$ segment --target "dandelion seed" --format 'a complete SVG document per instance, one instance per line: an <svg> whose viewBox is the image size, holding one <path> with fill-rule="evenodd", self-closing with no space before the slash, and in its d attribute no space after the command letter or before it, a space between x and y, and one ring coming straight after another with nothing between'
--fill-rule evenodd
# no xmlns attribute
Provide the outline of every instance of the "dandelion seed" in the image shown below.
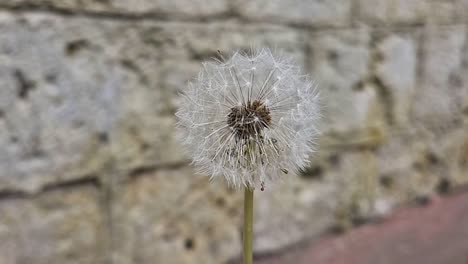
<svg viewBox="0 0 468 264"><path fill-rule="evenodd" d="M312 81L302 74L300 68L287 58L275 55L268 49L257 49L248 54L236 52L227 60L219 51L221 60L205 63L197 79L190 84L183 94L181 104L177 113L178 121L178 134L200 172L215 177L223 176L228 183L238 188L244 186L264 188L266 184L282 176L295 173L307 165L309 156L314 150L316 136L318 135L317 123L320 116L319 110L319 95L314 86Z"/></svg>

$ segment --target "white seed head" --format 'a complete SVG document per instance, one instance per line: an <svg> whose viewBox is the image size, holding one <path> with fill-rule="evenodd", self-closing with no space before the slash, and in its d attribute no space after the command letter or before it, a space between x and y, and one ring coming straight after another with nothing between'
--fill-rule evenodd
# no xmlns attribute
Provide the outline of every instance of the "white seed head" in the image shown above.
<svg viewBox="0 0 468 264"><path fill-rule="evenodd" d="M201 173L207 174L213 177L224 176L228 183L236 187L247 186L261 186L285 174L292 174L305 167L308 163L309 156L314 150L314 141L318 135L317 124L320 116L319 107L319 95L313 84L290 59L282 56L276 56L268 49L256 49L247 54L236 52L228 59L204 63L203 68L195 81L189 84L187 89L182 94L180 107L177 113L178 121L178 136Z"/></svg>

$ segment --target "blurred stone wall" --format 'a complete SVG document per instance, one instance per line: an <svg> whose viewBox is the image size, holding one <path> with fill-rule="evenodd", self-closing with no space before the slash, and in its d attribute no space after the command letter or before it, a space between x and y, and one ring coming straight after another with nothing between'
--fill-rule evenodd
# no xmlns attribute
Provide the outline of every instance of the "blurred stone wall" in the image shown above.
<svg viewBox="0 0 468 264"><path fill-rule="evenodd" d="M284 249L301 241L313 239L332 229L345 230L363 221L386 216L395 206L414 200L423 200L437 192L444 192L468 182L468 1L463 0L91 0L1 0L0 5L0 264L107 263L192 263L217 264L232 261L239 256L241 239L242 193L229 190L221 180L210 184L205 176L195 175L174 139L174 112L177 105L177 94L200 68L200 61L212 57L218 49L225 52L257 46L271 46L291 55L316 79L323 97L324 113L320 151L312 159L312 166L300 176L287 178L281 183L256 194L255 250L260 255Z"/></svg>

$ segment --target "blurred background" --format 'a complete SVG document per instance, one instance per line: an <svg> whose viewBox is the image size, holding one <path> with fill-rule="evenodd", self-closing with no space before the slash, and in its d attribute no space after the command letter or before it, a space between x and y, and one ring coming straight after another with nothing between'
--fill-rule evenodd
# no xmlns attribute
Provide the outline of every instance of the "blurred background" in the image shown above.
<svg viewBox="0 0 468 264"><path fill-rule="evenodd" d="M207 176L196 175L174 138L175 110L178 104L177 94L200 69L200 62L216 55L217 49L229 54L231 50L268 46L290 55L315 79L323 98L324 115L318 153L311 158L311 166L300 175L286 177L282 182L256 193L254 239L256 263L369 264L399 263L468 264L468 167L468 0L10 0L1 0L0 5L0 264L98 264L103 263L240 264L243 193L228 189L223 181L208 182Z"/></svg>

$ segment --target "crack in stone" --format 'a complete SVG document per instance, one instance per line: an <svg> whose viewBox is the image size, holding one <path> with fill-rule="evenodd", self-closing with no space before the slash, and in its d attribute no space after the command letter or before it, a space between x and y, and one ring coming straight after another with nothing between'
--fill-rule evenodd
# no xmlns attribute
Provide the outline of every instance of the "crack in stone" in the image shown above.
<svg viewBox="0 0 468 264"><path fill-rule="evenodd" d="M124 12L108 12L88 10L80 10L64 8L41 4L25 4L14 6L0 3L0 10L8 11L18 13L26 13L30 12L51 14L65 16L71 16L84 17L94 19L104 19L130 21L142 21L146 20L176 22L208 22L220 20L228 21L233 18L238 18L236 14L230 10L216 14L210 15L189 15L167 12L130 12L132 11Z"/></svg>
<svg viewBox="0 0 468 264"><path fill-rule="evenodd" d="M4 200L17 199L32 199L43 194L51 192L58 190L62 190L78 188L85 186L92 186L97 189L101 189L101 183L97 177L93 176L87 176L89 177L84 177L68 181L52 183L44 185L40 190L33 192L23 190L15 189L8 189L0 190L0 201Z"/></svg>

